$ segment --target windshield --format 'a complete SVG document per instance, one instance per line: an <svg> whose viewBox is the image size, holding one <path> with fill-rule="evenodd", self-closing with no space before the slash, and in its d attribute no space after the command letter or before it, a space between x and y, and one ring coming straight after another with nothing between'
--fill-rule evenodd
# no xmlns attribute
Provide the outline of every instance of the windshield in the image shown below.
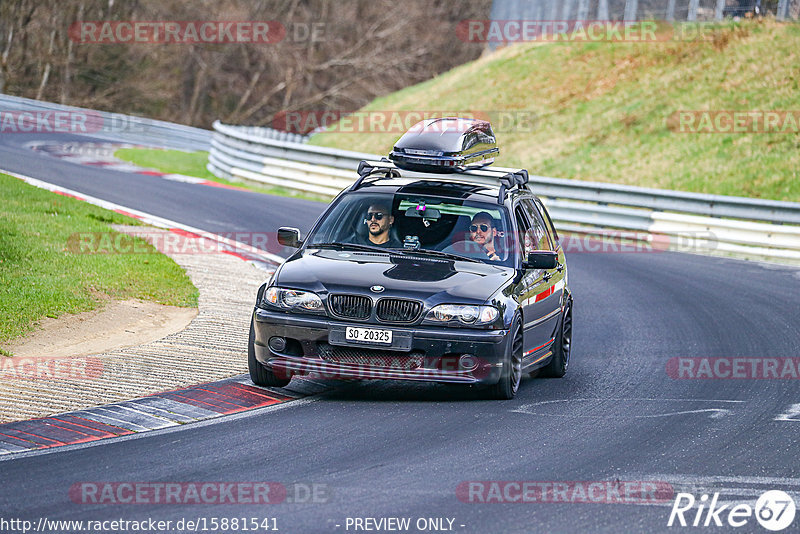
<svg viewBox="0 0 800 534"><path fill-rule="evenodd" d="M402 193L393 194L355 193L344 197L326 216L319 226L306 240L307 246L336 243L356 245L353 248L378 247L388 250L397 249L431 254L460 256L493 264L511 266L515 264L513 237L505 207L496 204L425 195Z"/></svg>

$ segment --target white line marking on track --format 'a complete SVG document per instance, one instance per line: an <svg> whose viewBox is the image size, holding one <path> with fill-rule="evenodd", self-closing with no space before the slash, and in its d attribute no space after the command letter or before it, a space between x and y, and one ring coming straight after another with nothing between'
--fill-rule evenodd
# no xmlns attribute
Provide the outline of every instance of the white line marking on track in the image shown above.
<svg viewBox="0 0 800 534"><path fill-rule="evenodd" d="M646 479L650 479L663 480L668 482L705 483L729 483L759 485L794 486L800 486L800 478L790 477L747 476L731 475L700 475L678 474L654 474L652 475L647 475Z"/></svg>
<svg viewBox="0 0 800 534"><path fill-rule="evenodd" d="M705 399L670 399L648 398L623 398L619 399L609 398L578 398L576 399L562 399L542 401L523 405L511 411L515 413L553 417L568 417L602 419L656 418L699 413L708 413L710 418L719 418L734 414L732 410L724 408L703 408L684 410L676 410L651 414L641 414L617 415L609 413L597 414L581 414L545 413L536 409L547 405L559 403L594 402L611 402L615 403L624 402L687 402L691 403L702 402L741 404L745 401L733 400Z"/></svg>
<svg viewBox="0 0 800 534"><path fill-rule="evenodd" d="M800 403L794 404L789 407L786 412L780 414L774 418L774 421L783 421L800 422Z"/></svg>
<svg viewBox="0 0 800 534"><path fill-rule="evenodd" d="M718 493L720 498L717 502L718 507L723 505L734 506L740 504L754 505L758 499L764 492L775 489L779 489L786 492L796 500L800 501L800 478L755 476L717 476L678 474L629 474L625 477L634 480L665 482L672 485L675 493L690 493L696 496ZM640 503L644 505L665 506L672 506L673 502L665 503ZM697 502L693 508L697 508L701 504Z"/></svg>

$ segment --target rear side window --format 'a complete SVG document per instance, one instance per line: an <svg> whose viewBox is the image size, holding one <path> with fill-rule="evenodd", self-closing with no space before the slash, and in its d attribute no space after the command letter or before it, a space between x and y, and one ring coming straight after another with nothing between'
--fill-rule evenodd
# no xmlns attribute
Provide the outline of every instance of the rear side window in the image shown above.
<svg viewBox="0 0 800 534"><path fill-rule="evenodd" d="M531 240L536 250L553 250L551 240L545 228L542 218L533 202L529 199L522 199L520 205L524 210L528 217L531 223Z"/></svg>
<svg viewBox="0 0 800 534"><path fill-rule="evenodd" d="M550 217L548 212L541 201L537 197L534 201L539 210L543 216L546 227L551 236L551 240L554 245L559 242L559 237Z"/></svg>
<svg viewBox="0 0 800 534"><path fill-rule="evenodd" d="M517 206L515 210L515 217L517 221L518 235L518 242L520 245L523 258L527 257L529 253L536 249L532 236L531 227L529 222L521 207Z"/></svg>

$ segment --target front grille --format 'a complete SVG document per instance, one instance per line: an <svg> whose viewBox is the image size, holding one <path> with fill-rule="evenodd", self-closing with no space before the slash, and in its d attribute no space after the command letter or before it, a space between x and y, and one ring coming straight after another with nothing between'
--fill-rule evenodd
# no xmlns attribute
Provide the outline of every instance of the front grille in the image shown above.
<svg viewBox="0 0 800 534"><path fill-rule="evenodd" d="M420 314L422 309L422 304L417 301L389 298L385 298L378 301L376 312L378 319L385 322L393 322L397 323L404 322L412 322L416 320Z"/></svg>
<svg viewBox="0 0 800 534"><path fill-rule="evenodd" d="M415 351L410 353L395 351L389 351L355 347L334 346L321 341L318 345L320 358L331 363L368 367L413 370L422 366L424 358L422 351Z"/></svg>
<svg viewBox="0 0 800 534"><path fill-rule="evenodd" d="M330 295L328 301L333 314L340 317L354 319L369 319L371 312L372 302L369 297L356 295Z"/></svg>

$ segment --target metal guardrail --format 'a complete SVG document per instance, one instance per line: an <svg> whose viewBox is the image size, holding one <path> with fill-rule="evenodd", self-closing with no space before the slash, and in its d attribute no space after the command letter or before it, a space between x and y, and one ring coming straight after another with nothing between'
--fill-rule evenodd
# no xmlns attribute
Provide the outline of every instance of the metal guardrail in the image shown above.
<svg viewBox="0 0 800 534"><path fill-rule="evenodd" d="M671 236L677 240L690 237L698 251L734 253L760 257L800 260L800 225L800 207L800 203L683 192L530 175L529 186L547 205L552 217L564 231L592 234L606 234L610 229L630 231L626 239L651 240L653 235ZM329 148L265 138L246 128L222 124L217 120L207 168L216 175L225 178L279 186L298 191L333 197L357 178L356 169L360 161L380 159L377 155Z"/></svg>
<svg viewBox="0 0 800 534"><path fill-rule="evenodd" d="M223 145L236 146L255 155L279 158L348 170L354 172L359 161L366 159L375 159L377 155L295 143L286 141L268 139L249 133L248 127L230 126L215 120L213 125L214 131L214 139ZM238 144L233 143L238 140Z"/></svg>
<svg viewBox="0 0 800 534"><path fill-rule="evenodd" d="M309 136L288 132L267 127L255 126L236 126L237 130L248 135L260 138L266 138L281 141L285 141L295 143L305 143L309 140Z"/></svg>
<svg viewBox="0 0 800 534"><path fill-rule="evenodd" d="M0 93L0 112L63 111L84 113L88 116L85 124L88 130L85 134L114 141L188 150L209 150L213 132L209 130L158 120L117 113L100 111L19 97ZM241 131L258 138L266 138L294 143L306 143L309 137L266 127L249 126L237 128Z"/></svg>
<svg viewBox="0 0 800 534"><path fill-rule="evenodd" d="M87 127L86 135L112 141L185 150L209 150L212 136L212 132L208 130L157 120L109 112L99 111L13 96L0 93L0 111L6 112L35 111L63 111L86 114L88 119L85 123Z"/></svg>
<svg viewBox="0 0 800 534"><path fill-rule="evenodd" d="M694 238L701 235L709 238L697 239L695 250L730 252L770 258L800 260L800 225L800 203L710 195L553 178L531 175L529 185L547 205L552 217L563 231L591 234L604 234L610 229L627 231L624 237L636 240L651 240L654 235ZM86 135L113 141L188 150L210 150L208 168L216 176L277 186L331 198L358 178L355 169L360 161L380 159L378 155L308 145L304 136L283 133L269 128L232 126L214 122L214 132L167 122L115 113L91 110L0 94L0 111L69 111L86 113L91 131Z"/></svg>

